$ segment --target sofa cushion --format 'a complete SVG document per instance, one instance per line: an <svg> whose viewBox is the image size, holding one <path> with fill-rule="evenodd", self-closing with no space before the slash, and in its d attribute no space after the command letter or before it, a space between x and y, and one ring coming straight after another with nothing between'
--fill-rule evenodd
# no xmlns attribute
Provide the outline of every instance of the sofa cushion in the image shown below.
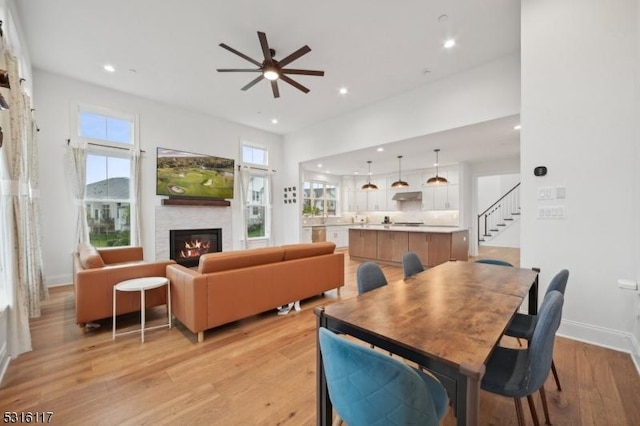
<svg viewBox="0 0 640 426"><path fill-rule="evenodd" d="M281 262L284 257L284 250L279 247L268 247L262 248L234 251L210 253L201 256L199 261L198 272L203 273L210 273L242 268L272 263Z"/></svg>
<svg viewBox="0 0 640 426"><path fill-rule="evenodd" d="M106 266L102 258L98 252L91 244L87 243L80 243L78 246L78 253L79 259L81 264L84 269L91 269L98 268Z"/></svg>
<svg viewBox="0 0 640 426"><path fill-rule="evenodd" d="M336 245L332 242L315 242L317 243L294 244L281 246L284 250L284 261L291 260L322 255L330 254L334 253Z"/></svg>

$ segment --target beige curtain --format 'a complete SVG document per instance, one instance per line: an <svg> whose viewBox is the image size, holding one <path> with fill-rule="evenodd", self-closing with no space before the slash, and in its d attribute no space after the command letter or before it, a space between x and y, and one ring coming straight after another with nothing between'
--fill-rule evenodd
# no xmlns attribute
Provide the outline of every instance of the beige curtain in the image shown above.
<svg viewBox="0 0 640 426"><path fill-rule="evenodd" d="M142 243L142 231L141 227L142 225L140 209L140 160L141 154L140 150L133 150L131 153L131 188L133 196L131 197L130 220L130 228L132 231L130 235L131 240L130 243L133 246L140 246Z"/></svg>
<svg viewBox="0 0 640 426"><path fill-rule="evenodd" d="M78 141L69 141L66 149L65 156L66 167L65 168L67 178L72 189L76 210L76 236L75 241L78 243L89 242L89 235L88 226L84 203L86 188L86 162L87 150L85 141L82 140Z"/></svg>
<svg viewBox="0 0 640 426"><path fill-rule="evenodd" d="M40 303L48 294L42 278L42 263L38 209L38 187L36 129L29 97L22 91L16 58L11 55L3 40L2 45L2 56L3 66L8 72L10 87L7 98L9 106L9 130L5 135L0 157L0 174L2 181L0 188L0 222L4 228L1 236L2 252L2 283L8 303L8 352L11 357L15 357L24 352L31 350L31 341L28 318L40 315Z"/></svg>

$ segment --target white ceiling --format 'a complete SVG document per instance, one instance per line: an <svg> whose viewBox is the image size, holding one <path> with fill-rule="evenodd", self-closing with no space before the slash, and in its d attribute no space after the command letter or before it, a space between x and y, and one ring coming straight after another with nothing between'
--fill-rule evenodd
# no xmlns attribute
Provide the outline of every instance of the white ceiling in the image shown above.
<svg viewBox="0 0 640 426"><path fill-rule="evenodd" d="M269 1L243 0L121 0L99 1L73 0L16 0L33 67L146 98L219 117L278 134L285 134L432 82L444 77L518 51L520 43L520 2L509 0L408 0L393 2L386 0L273 0ZM267 81L262 81L247 91L239 90L256 76L246 73L218 73L215 68L252 68L250 63L217 45L224 43L257 60L263 60L256 31L265 31L270 46L276 50L276 58L282 58L306 44L313 50L292 63L288 67L326 71L324 77L294 76L295 80L311 89L308 95L283 82L279 82L280 98L274 99ZM462 129L457 136L472 135L476 143L483 139L488 143L505 145L505 135L482 135ZM448 161L462 161L469 153L486 154L487 148L465 150L451 146ZM425 140L409 143L389 161L397 167L396 155L410 156L410 149L424 149ZM443 49L442 44L450 37L458 43L453 49ZM109 74L102 67L109 62L117 71ZM353 165L344 165L344 174L353 173ZM349 95L337 94L340 87L348 87ZM490 134L491 126L483 126L483 132ZM279 124L270 123L276 117Z"/></svg>

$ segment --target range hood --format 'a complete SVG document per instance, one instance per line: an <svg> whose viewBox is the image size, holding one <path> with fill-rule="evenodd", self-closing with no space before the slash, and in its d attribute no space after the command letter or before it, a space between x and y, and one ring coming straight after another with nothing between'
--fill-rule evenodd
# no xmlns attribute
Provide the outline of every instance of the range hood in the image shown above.
<svg viewBox="0 0 640 426"><path fill-rule="evenodd" d="M421 201L422 199L422 192L420 191L415 191L411 192L404 192L396 193L392 198L392 200L399 201Z"/></svg>

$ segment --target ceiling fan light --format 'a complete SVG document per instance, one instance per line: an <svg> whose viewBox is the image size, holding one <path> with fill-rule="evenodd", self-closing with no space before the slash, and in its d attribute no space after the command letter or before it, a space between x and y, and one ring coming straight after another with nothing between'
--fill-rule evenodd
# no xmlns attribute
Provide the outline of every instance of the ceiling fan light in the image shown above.
<svg viewBox="0 0 640 426"><path fill-rule="evenodd" d="M276 70L272 68L265 68L263 72L263 76L268 80L272 81L277 80L280 76L279 72Z"/></svg>

